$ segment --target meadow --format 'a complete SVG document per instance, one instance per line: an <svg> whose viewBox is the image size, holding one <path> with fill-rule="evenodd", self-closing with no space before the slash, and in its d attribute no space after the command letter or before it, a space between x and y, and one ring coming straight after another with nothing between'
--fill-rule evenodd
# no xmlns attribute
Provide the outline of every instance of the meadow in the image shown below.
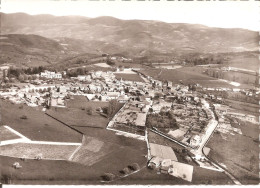
<svg viewBox="0 0 260 188"><path fill-rule="evenodd" d="M68 142L77 142L77 143L81 142L82 135L65 126L61 123L49 117L37 107L32 108L27 106L23 104L14 104L10 102L1 99L0 102L1 108L2 124L7 125L32 140L39 141L45 141Z"/></svg>

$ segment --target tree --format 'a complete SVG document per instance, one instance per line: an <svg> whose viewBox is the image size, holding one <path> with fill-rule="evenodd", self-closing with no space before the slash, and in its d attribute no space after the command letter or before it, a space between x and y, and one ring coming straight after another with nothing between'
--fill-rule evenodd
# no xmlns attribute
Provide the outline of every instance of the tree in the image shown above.
<svg viewBox="0 0 260 188"><path fill-rule="evenodd" d="M124 169L120 171L121 174L126 175L130 173L130 171L128 167L125 167Z"/></svg>
<svg viewBox="0 0 260 188"><path fill-rule="evenodd" d="M87 108L87 111L88 115L92 115L93 114L93 110L91 106Z"/></svg>
<svg viewBox="0 0 260 188"><path fill-rule="evenodd" d="M24 78L24 80L28 80L28 77L25 73Z"/></svg>
<svg viewBox="0 0 260 188"><path fill-rule="evenodd" d="M168 117L171 119L175 119L175 115L173 110L172 110L168 112Z"/></svg>
<svg viewBox="0 0 260 188"><path fill-rule="evenodd" d="M114 174L110 173L105 173L102 177L103 180L106 181L110 181L114 180L116 176Z"/></svg>
<svg viewBox="0 0 260 188"><path fill-rule="evenodd" d="M20 80L18 81L22 81L20 82L24 81L24 76L23 75L19 75L18 79Z"/></svg>
<svg viewBox="0 0 260 188"><path fill-rule="evenodd" d="M116 113L117 107L117 101L114 99L110 101L109 102L107 113L109 118L112 118L115 113Z"/></svg>
<svg viewBox="0 0 260 188"><path fill-rule="evenodd" d="M37 76L36 75L32 75L32 80L36 80Z"/></svg>
<svg viewBox="0 0 260 188"><path fill-rule="evenodd" d="M19 118L22 119L28 119L26 115L23 115Z"/></svg>
<svg viewBox="0 0 260 188"><path fill-rule="evenodd" d="M136 171L140 169L140 166L136 163L131 164L133 165L129 165L129 169L134 170L132 171Z"/></svg>

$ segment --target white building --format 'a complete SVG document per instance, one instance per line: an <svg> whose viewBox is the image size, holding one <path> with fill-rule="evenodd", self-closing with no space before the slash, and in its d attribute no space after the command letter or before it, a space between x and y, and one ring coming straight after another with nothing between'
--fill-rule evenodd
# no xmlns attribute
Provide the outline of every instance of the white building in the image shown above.
<svg viewBox="0 0 260 188"><path fill-rule="evenodd" d="M40 77L43 77L53 79L53 78L58 79L62 78L62 74L60 73L51 72L46 70L47 71L42 72L40 75Z"/></svg>
<svg viewBox="0 0 260 188"><path fill-rule="evenodd" d="M91 76L89 75L78 75L77 79L81 81L91 81Z"/></svg>

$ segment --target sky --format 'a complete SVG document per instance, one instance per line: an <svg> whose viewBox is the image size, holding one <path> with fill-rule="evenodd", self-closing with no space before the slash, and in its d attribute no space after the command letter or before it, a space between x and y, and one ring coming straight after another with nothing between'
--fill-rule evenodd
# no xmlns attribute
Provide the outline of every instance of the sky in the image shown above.
<svg viewBox="0 0 260 188"><path fill-rule="evenodd" d="M211 27L234 28L243 28L256 31L260 31L260 1L251 0L247 1L176 1L169 1L165 0L155 1L150 0L140 1L135 0L127 1L117 0L113 1L105 0L94 1L86 0L1 0L1 12L7 13L24 12L32 15L41 14L50 14L58 16L73 15L77 15L89 17L112 16L121 19L130 20L128 19L157 20L172 23L187 23L207 25Z"/></svg>

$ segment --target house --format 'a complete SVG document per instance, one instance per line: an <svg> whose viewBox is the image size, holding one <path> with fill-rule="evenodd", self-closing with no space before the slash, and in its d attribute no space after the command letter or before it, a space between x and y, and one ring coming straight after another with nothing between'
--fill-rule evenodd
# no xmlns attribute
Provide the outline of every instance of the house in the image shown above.
<svg viewBox="0 0 260 188"><path fill-rule="evenodd" d="M190 182L192 181L193 173L193 169L194 167L190 165L183 163L182 163L175 161L171 161L171 166L170 164L168 172L170 176L171 175L185 180Z"/></svg>
<svg viewBox="0 0 260 188"><path fill-rule="evenodd" d="M171 81L167 81L167 85L168 87L172 87L172 82Z"/></svg>
<svg viewBox="0 0 260 188"><path fill-rule="evenodd" d="M149 143L150 147L150 151L151 157L154 157L159 158L163 160L165 159L169 159L174 161L178 161L178 160L174 152L171 147L157 144L151 143Z"/></svg>
<svg viewBox="0 0 260 188"><path fill-rule="evenodd" d="M79 81L91 81L91 76L89 75L78 75L77 78Z"/></svg>
<svg viewBox="0 0 260 188"><path fill-rule="evenodd" d="M106 94L109 100L116 99L120 96L120 93L118 92L106 92Z"/></svg>
<svg viewBox="0 0 260 188"><path fill-rule="evenodd" d="M118 102L123 103L127 102L129 99L130 98L126 95L121 95L117 98Z"/></svg>
<svg viewBox="0 0 260 188"><path fill-rule="evenodd" d="M145 127L146 119L146 113L138 113L137 115L137 119L135 120L135 124L136 126L144 128Z"/></svg>
<svg viewBox="0 0 260 188"><path fill-rule="evenodd" d="M40 77L43 77L53 79L61 79L62 78L62 74L61 73L57 73L45 70L44 72L41 72Z"/></svg>
<svg viewBox="0 0 260 188"><path fill-rule="evenodd" d="M190 141L190 145L193 147L198 146L201 141L201 139L199 135L195 135L194 137L193 135Z"/></svg>

